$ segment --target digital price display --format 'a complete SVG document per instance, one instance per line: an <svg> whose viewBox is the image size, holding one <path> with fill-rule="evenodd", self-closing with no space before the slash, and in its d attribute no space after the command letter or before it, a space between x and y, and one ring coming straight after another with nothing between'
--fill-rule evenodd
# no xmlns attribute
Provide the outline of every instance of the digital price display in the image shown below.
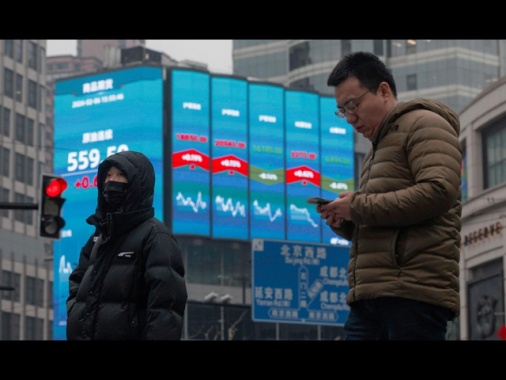
<svg viewBox="0 0 506 380"><path fill-rule="evenodd" d="M331 97L320 97L320 117L321 123L320 127L321 143L321 196L330 199L334 199L338 197L341 192L349 190L354 192L354 131L352 126L344 119L339 118L335 116L336 104L335 98ZM326 224L324 220L320 218L322 225L322 243L344 246L351 246L350 242L338 236Z"/></svg>
<svg viewBox="0 0 506 380"><path fill-rule="evenodd" d="M285 239L285 225L286 209L285 205L284 124L284 89L278 86L263 84L249 84L249 142L250 172L249 176L250 182L250 238L262 238Z"/></svg>
<svg viewBox="0 0 506 380"><path fill-rule="evenodd" d="M305 202L307 197L320 194L320 153L319 96L313 93L300 91L286 90L285 95L286 166L287 236L287 240L314 242L321 242L321 219L314 206Z"/></svg>
<svg viewBox="0 0 506 380"><path fill-rule="evenodd" d="M211 124L211 130L212 140L211 144L212 194L212 238L248 239L248 156L247 81L231 77L212 76L211 81L211 97L212 101Z"/></svg>
<svg viewBox="0 0 506 380"><path fill-rule="evenodd" d="M175 234L196 234L210 237L210 212L211 208L210 195L210 77L208 73L194 71L173 69L169 71L168 77L171 94L171 104L170 121L172 140L172 229Z"/></svg>
<svg viewBox="0 0 506 380"><path fill-rule="evenodd" d="M53 340L61 340L66 338L66 300L68 296L68 276L78 262L80 250L95 229L84 221L94 212L97 205L97 168L100 162L110 155L121 151L132 150L143 152L150 159L154 167L156 176L154 204L155 215L163 221L163 174L162 170L163 146L163 77L161 68L143 66L56 81L54 99L54 172L67 180L69 186L65 193L66 202L62 211L66 224L61 233L61 239L54 242L54 309Z"/></svg>

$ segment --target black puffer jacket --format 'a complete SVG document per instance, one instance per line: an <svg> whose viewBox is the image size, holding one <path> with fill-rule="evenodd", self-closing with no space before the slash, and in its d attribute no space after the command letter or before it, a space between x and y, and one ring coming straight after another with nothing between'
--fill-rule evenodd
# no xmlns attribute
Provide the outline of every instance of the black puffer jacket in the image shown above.
<svg viewBox="0 0 506 380"><path fill-rule="evenodd" d="M176 340L181 339L184 312L187 298L182 252L175 238L164 224L154 217L153 205L155 174L151 162L140 152L126 151L109 156L98 167L97 185L98 189L98 205L95 213L86 220L97 228L81 251L78 265L69 276L69 296L67 300L67 340ZM107 213L107 204L102 193L106 174L112 165L125 173L129 183L128 192L122 211Z"/></svg>

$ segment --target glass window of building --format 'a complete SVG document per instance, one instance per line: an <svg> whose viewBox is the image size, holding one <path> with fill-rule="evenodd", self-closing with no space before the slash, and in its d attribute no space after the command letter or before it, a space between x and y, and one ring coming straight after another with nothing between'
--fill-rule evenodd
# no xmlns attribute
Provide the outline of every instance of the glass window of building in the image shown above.
<svg viewBox="0 0 506 380"><path fill-rule="evenodd" d="M33 186L34 184L34 179L33 181L34 175L34 163L35 163L34 159L30 157L26 157L26 184Z"/></svg>
<svg viewBox="0 0 506 380"><path fill-rule="evenodd" d="M20 153L15 152L15 163L14 161L15 166L15 179L20 182L25 182L25 156Z"/></svg>
<svg viewBox="0 0 506 380"><path fill-rule="evenodd" d="M10 149L4 147L0 147L0 160L1 164L0 169L1 170L0 174L5 177L9 177L10 175Z"/></svg>
<svg viewBox="0 0 506 380"><path fill-rule="evenodd" d="M4 54L9 57L12 58L14 57L14 41L12 40L4 40Z"/></svg>
<svg viewBox="0 0 506 380"><path fill-rule="evenodd" d="M21 102L23 101L23 77L21 74L17 73L16 72L15 81L15 97L16 101Z"/></svg>
<svg viewBox="0 0 506 380"><path fill-rule="evenodd" d="M1 333L1 340L19 340L20 336L19 332L20 328L20 315L18 314L6 312L2 312L1 324L2 322Z"/></svg>
<svg viewBox="0 0 506 380"><path fill-rule="evenodd" d="M33 214L35 210L30 212L31 211L25 210L14 210L14 220L28 225L33 225ZM22 203L31 204L34 202L33 198L20 193L16 192L14 201L17 203Z"/></svg>
<svg viewBox="0 0 506 380"><path fill-rule="evenodd" d="M29 185L33 185L34 159L32 158L16 152L15 155L15 168L16 172L15 175L15 179L21 182Z"/></svg>
<svg viewBox="0 0 506 380"><path fill-rule="evenodd" d="M28 97L27 102L28 106L34 109L37 109L37 92L38 86L36 82L32 80L28 80Z"/></svg>
<svg viewBox="0 0 506 380"><path fill-rule="evenodd" d="M24 144L25 142L25 132L26 134L25 125L25 118L24 114L16 113L15 124L15 137L16 141L18 141Z"/></svg>
<svg viewBox="0 0 506 380"><path fill-rule="evenodd" d="M221 264L221 252L214 246L208 246L203 244L201 245L187 245L188 249L186 253L187 261L187 281L194 283L216 285L220 284ZM184 239L178 239L182 241Z"/></svg>
<svg viewBox="0 0 506 380"><path fill-rule="evenodd" d="M506 119L504 118L495 123L484 131L483 140L484 164L484 190L506 182Z"/></svg>
<svg viewBox="0 0 506 380"><path fill-rule="evenodd" d="M37 70L37 66L38 60L37 56L38 48L37 44L33 43L32 41L28 41L28 67L32 69Z"/></svg>
<svg viewBox="0 0 506 380"><path fill-rule="evenodd" d="M245 273L250 269L246 264L248 259L244 256L244 252L250 253L249 243L229 242L225 242L222 244L185 244L186 238L178 238L187 248L186 256L187 258L187 278L189 282L194 283L225 286L247 286L250 282L249 276ZM203 241L206 239L197 239L197 241Z"/></svg>
<svg viewBox="0 0 506 380"><path fill-rule="evenodd" d="M9 202L9 189L8 189L1 187L0 188L0 202ZM8 209L0 209L0 216L7 218L9 218L10 214Z"/></svg>
<svg viewBox="0 0 506 380"><path fill-rule="evenodd" d="M4 95L13 98L14 94L14 72L8 68L4 68L4 86L3 84Z"/></svg>
<svg viewBox="0 0 506 380"><path fill-rule="evenodd" d="M18 222L23 223L25 222L25 210L13 210L14 212L14 220ZM25 195L17 192L15 192L14 197L14 202L19 203L23 203L25 198Z"/></svg>
<svg viewBox="0 0 506 380"><path fill-rule="evenodd" d="M383 44L384 40L373 40L373 53L378 56L383 56L384 54L384 46Z"/></svg>
<svg viewBox="0 0 506 380"><path fill-rule="evenodd" d="M417 82L417 74L411 74L407 76L406 80L407 90L409 91L413 91L418 89Z"/></svg>
<svg viewBox="0 0 506 380"><path fill-rule="evenodd" d="M63 70L68 69L68 63L66 62L58 62L60 63L56 63L57 69L58 70Z"/></svg>
<svg viewBox="0 0 506 380"><path fill-rule="evenodd" d="M35 305L36 293L35 291L36 285L35 277L30 276L26 276L25 281L25 302L30 305Z"/></svg>
<svg viewBox="0 0 506 380"><path fill-rule="evenodd" d="M36 277L35 282L35 305L39 307L43 307L47 305L44 305L44 280Z"/></svg>
<svg viewBox="0 0 506 380"><path fill-rule="evenodd" d="M0 121L1 125L0 129L2 134L7 137L10 137L10 127L11 111L9 108L3 107L1 109Z"/></svg>
<svg viewBox="0 0 506 380"><path fill-rule="evenodd" d="M20 274L6 270L2 270L2 285L12 287L15 289L11 291L2 291L2 299L16 302L20 302L20 284L21 278Z"/></svg>
<svg viewBox="0 0 506 380"><path fill-rule="evenodd" d="M25 340L42 340L43 338L43 320L39 318L34 317L26 316L25 321Z"/></svg>
<svg viewBox="0 0 506 380"><path fill-rule="evenodd" d="M289 53L289 70L292 71L300 67L303 67L311 64L310 49L309 42L306 41L291 47L290 46Z"/></svg>
<svg viewBox="0 0 506 380"><path fill-rule="evenodd" d="M390 44L391 48L391 56L394 57L404 55L405 47L401 40L391 40Z"/></svg>
<svg viewBox="0 0 506 380"><path fill-rule="evenodd" d="M14 40L14 58L17 62L22 63L23 63L23 44L24 40Z"/></svg>
<svg viewBox="0 0 506 380"><path fill-rule="evenodd" d="M350 40L341 40L341 57L343 57L348 54L352 52L352 41Z"/></svg>
<svg viewBox="0 0 506 380"><path fill-rule="evenodd" d="M25 140L25 144L29 146L34 146L34 120L28 117L26 119L26 129Z"/></svg>

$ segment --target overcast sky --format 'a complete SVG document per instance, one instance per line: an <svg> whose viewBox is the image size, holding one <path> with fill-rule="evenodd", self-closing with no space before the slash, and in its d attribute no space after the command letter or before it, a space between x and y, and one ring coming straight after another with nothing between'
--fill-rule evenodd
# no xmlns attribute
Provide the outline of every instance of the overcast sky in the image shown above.
<svg viewBox="0 0 506 380"><path fill-rule="evenodd" d="M230 74L232 73L232 40L146 40L146 47L153 50L163 52L167 54L176 60L191 60L206 63L210 71L215 72ZM71 55L76 55L77 49L77 40L47 40L47 56L62 55L70 54Z"/></svg>

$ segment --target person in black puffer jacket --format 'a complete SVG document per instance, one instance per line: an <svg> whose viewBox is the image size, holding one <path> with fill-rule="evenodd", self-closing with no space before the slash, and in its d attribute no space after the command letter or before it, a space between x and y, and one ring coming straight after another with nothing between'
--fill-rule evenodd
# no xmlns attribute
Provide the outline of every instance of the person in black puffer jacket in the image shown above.
<svg viewBox="0 0 506 380"><path fill-rule="evenodd" d="M154 166L143 153L131 151L124 151L109 156L99 165L97 176L98 201L95 213L86 219L87 223L95 226L95 231L81 250L78 264L69 276L69 295L67 299L67 322L66 331L68 340L181 340L183 320L187 297L182 250L168 227L155 217L153 205L155 178Z"/></svg>

